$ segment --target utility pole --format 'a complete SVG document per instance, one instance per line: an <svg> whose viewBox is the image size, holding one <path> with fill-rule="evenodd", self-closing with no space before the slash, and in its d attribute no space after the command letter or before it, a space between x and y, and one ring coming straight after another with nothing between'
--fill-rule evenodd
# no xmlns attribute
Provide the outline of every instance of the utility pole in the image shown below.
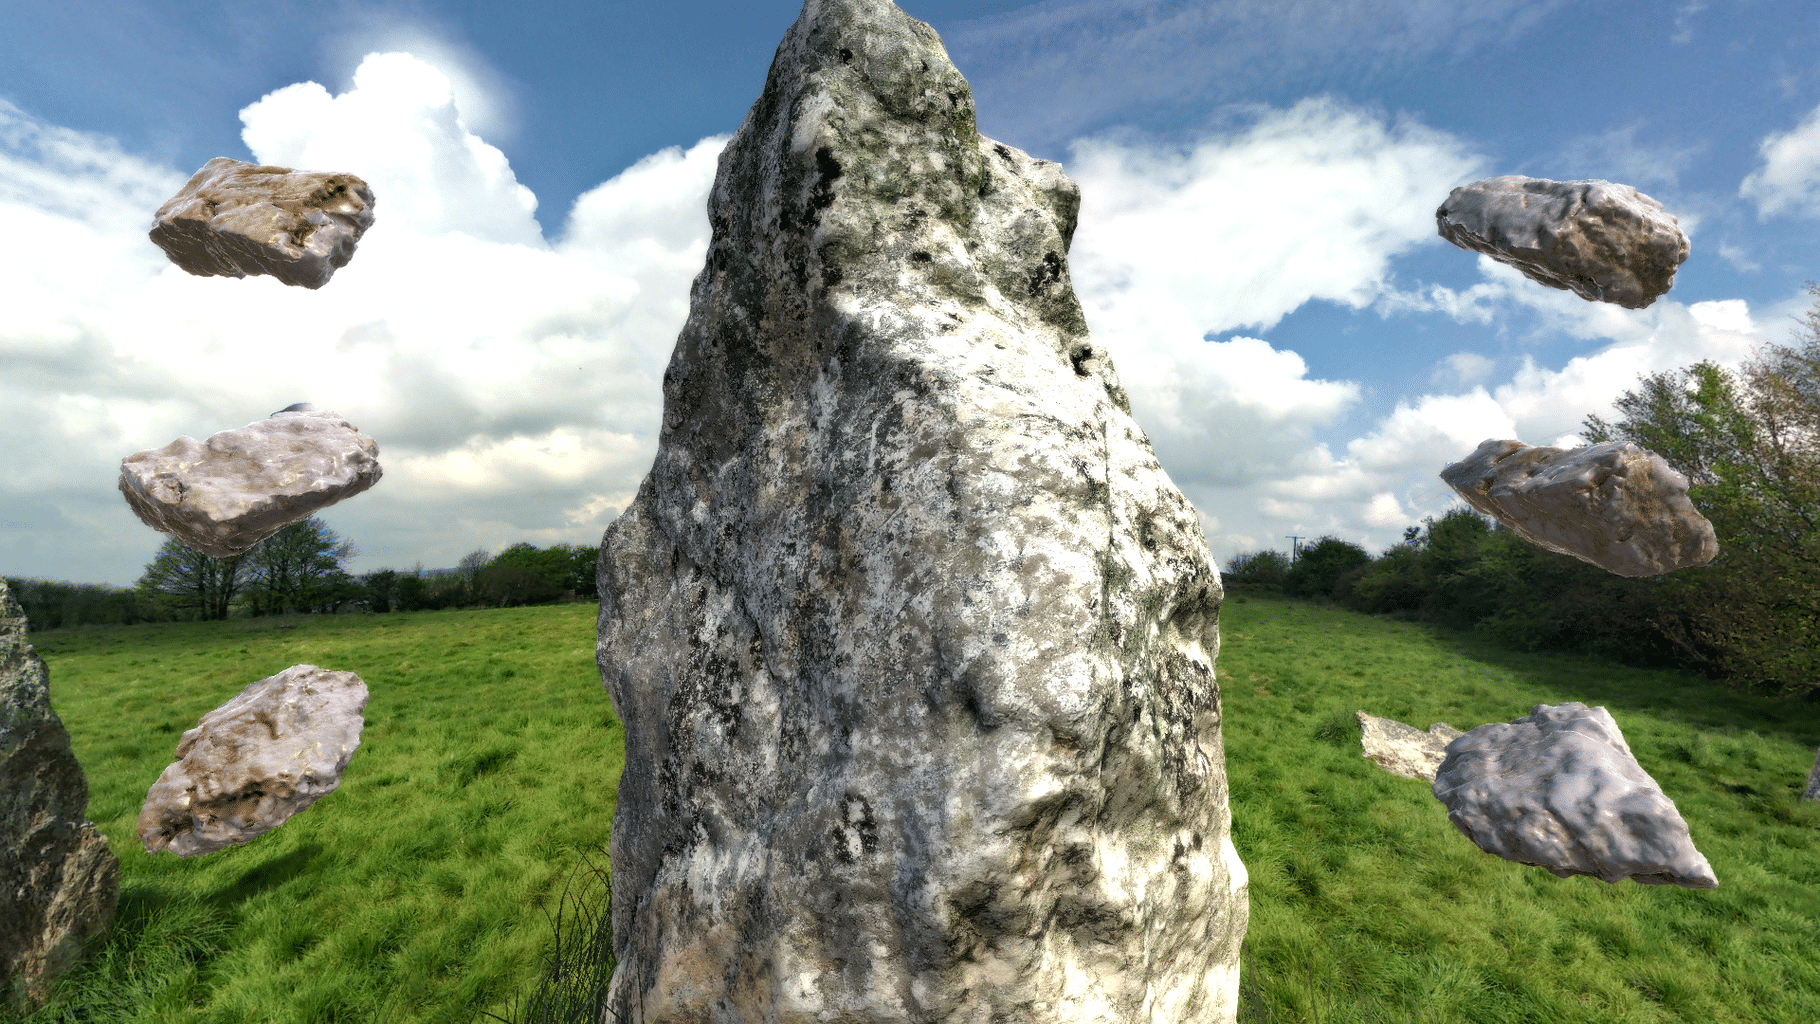
<svg viewBox="0 0 1820 1024"><path fill-rule="evenodd" d="M1287 539L1292 539L1292 566L1299 556L1299 541L1304 538L1299 536L1285 535Z"/></svg>

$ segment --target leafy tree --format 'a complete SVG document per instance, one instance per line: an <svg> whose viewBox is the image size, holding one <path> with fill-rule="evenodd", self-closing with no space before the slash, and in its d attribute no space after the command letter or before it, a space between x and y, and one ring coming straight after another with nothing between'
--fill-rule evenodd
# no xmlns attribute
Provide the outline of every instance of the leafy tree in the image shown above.
<svg viewBox="0 0 1820 1024"><path fill-rule="evenodd" d="M33 632L84 625L108 625L150 621L153 610L142 607L133 590L104 585L81 584L22 578L6 578L8 588L25 612L29 629Z"/></svg>
<svg viewBox="0 0 1820 1024"><path fill-rule="evenodd" d="M1370 564L1371 558L1362 547L1331 536L1324 536L1302 550L1284 579L1284 592L1290 596L1303 597L1332 597L1341 576Z"/></svg>
<svg viewBox="0 0 1820 1024"><path fill-rule="evenodd" d="M313 516L289 525L256 544L246 555L251 577L248 587L248 606L254 615L266 615L292 611L323 611L335 609L358 596L360 588L342 566L358 552L352 541L343 541L325 524Z"/></svg>
<svg viewBox="0 0 1820 1024"><path fill-rule="evenodd" d="M1629 440L1656 452L1690 479L1689 499L1713 525L1721 550L1708 567L1681 570L1661 580L1648 611L1655 626L1691 666L1742 685L1769 684L1787 691L1820 687L1820 306L1801 319L1806 335L1798 346L1767 345L1735 375L1709 362L1646 377L1616 403L1624 417L1612 424L1591 416L1585 423L1592 441Z"/></svg>
<svg viewBox="0 0 1820 1024"><path fill-rule="evenodd" d="M1241 552L1230 559L1222 578L1223 586L1232 589L1263 589L1280 588L1289 574L1290 559L1281 552L1273 550L1261 550L1252 552Z"/></svg>
<svg viewBox="0 0 1820 1024"><path fill-rule="evenodd" d="M598 570L599 546L569 545L570 556L567 586L579 598L589 600L598 600L597 574Z"/></svg>
<svg viewBox="0 0 1820 1024"><path fill-rule="evenodd" d="M360 580L363 589L362 598L370 609L377 613L389 613L401 605L401 575L396 571L389 568L366 573Z"/></svg>
<svg viewBox="0 0 1820 1024"><path fill-rule="evenodd" d="M245 567L246 554L216 558L194 551L174 537L167 539L136 584L136 591L150 605L202 620L225 620L233 600L245 584L248 574Z"/></svg>
<svg viewBox="0 0 1820 1024"><path fill-rule="evenodd" d="M481 594L480 579L481 573L491 564L492 556L484 549L476 549L458 560L456 574L459 578L462 592L460 597L450 603L482 603L484 599Z"/></svg>

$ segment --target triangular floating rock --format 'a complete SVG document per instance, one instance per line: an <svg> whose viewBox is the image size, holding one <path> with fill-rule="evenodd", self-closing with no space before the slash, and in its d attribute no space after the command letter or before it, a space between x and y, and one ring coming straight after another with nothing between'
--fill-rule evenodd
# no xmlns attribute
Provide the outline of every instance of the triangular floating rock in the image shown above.
<svg viewBox="0 0 1820 1024"><path fill-rule="evenodd" d="M1712 888L1719 884L1706 858L1693 846L1686 822L1653 779L1637 763L1614 720L1605 708L1569 702L1556 706L1536 705L1529 715L1508 723L1483 724L1450 743L1431 792L1447 806L1451 822L1484 851L1515 862L1543 867L1558 876L1588 875L1613 884L1628 878L1641 884Z"/></svg>

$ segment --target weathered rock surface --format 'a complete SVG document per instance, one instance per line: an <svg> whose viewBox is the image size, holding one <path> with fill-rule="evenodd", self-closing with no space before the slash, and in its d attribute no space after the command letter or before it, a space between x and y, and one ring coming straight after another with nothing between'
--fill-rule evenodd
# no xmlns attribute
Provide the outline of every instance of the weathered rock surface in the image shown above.
<svg viewBox="0 0 1820 1024"><path fill-rule="evenodd" d="M1637 762L1607 709L1569 701L1558 706L1536 705L1529 715L1508 724L1493 723L1477 727L1449 744L1431 792L1448 807L1451 822L1484 851L1515 862L1541 866L1557 876L1588 875L1612 884L1627 878L1642 884L1716 889L1718 883L1708 862L1693 845L1687 826L1673 803Z"/></svg>
<svg viewBox="0 0 1820 1024"><path fill-rule="evenodd" d="M216 157L208 162L158 212L150 237L178 267L195 276L236 276L269 274L287 285L318 289L353 257L358 241L374 221L374 195L364 180L352 174L301 171Z"/></svg>
<svg viewBox="0 0 1820 1024"><path fill-rule="evenodd" d="M608 1008L641 1021L892 1022L1233 1022L1241 945L1248 914L1246 875L1232 842L1214 662L1221 588L1193 510L1160 468L1072 291L1066 259L1080 194L1058 167L977 135L970 91L931 29L883 0L810 0L778 49L764 92L723 154L708 208L714 239L667 373L659 453L635 500L602 538L598 662L627 735L612 835L614 973Z"/></svg>
<svg viewBox="0 0 1820 1024"><path fill-rule="evenodd" d="M1817 751L1816 759L1808 780L1803 799L1809 801L1820 801L1820 751Z"/></svg>
<svg viewBox="0 0 1820 1024"><path fill-rule="evenodd" d="M69 736L50 702L48 670L27 639L25 613L0 578L0 999L21 1016L35 1011L47 999L56 980L76 963L86 947L101 940L114 919L118 889L118 862L105 837L85 817L88 795L85 776L73 753Z"/></svg>
<svg viewBox="0 0 1820 1024"><path fill-rule="evenodd" d="M1609 442L1568 450L1524 445L1521 441L1488 439L1465 459L1445 468L1440 477L1478 511L1490 515L1539 547L1573 556L1627 577L1652 576L1711 562L1719 553L1714 529L1687 497L1689 481L1659 456L1631 442Z"/></svg>
<svg viewBox="0 0 1820 1024"><path fill-rule="evenodd" d="M148 854L167 849L186 858L245 843L280 825L338 787L340 776L359 745L368 690L358 675L303 664L251 684L226 703L201 717L198 726L183 733L173 761L150 789L135 827Z"/></svg>
<svg viewBox="0 0 1820 1024"><path fill-rule="evenodd" d="M1542 285L1572 291L1590 301L1604 301L1633 309L1644 308L1671 289L1678 267L1689 256L1690 242L1661 203L1631 187L1600 180L1553 181L1512 175L1487 179L1456 188L1436 212L1439 234L1457 246L1487 255L1516 269Z"/></svg>
<svg viewBox="0 0 1820 1024"><path fill-rule="evenodd" d="M202 444L185 435L161 449L140 451L123 460L119 488L136 515L155 530L170 533L192 549L218 558L240 553L286 526L371 487L382 477L377 444L337 414L300 403L244 427L215 434Z"/></svg>
<svg viewBox="0 0 1820 1024"><path fill-rule="evenodd" d="M1386 770L1413 780L1432 783L1445 755L1445 747L1450 741L1463 735L1462 731L1444 723L1432 723L1427 733L1396 720L1369 715L1361 710L1355 712L1361 727L1364 756Z"/></svg>

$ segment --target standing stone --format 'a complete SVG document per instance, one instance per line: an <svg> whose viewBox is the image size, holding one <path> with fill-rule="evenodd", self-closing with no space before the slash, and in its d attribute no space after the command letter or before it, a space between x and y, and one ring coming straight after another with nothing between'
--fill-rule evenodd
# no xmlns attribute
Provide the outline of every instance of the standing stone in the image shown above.
<svg viewBox="0 0 1820 1024"><path fill-rule="evenodd" d="M1632 187L1595 179L1560 182L1514 175L1487 179L1457 188L1436 212L1439 234L1457 246L1489 256L1521 271L1528 278L1549 287L1572 291L1590 301L1604 301L1632 309L1645 308L1671 289L1679 266L1690 254L1690 243L1675 217L1664 212L1662 204Z"/></svg>
<svg viewBox="0 0 1820 1024"><path fill-rule="evenodd" d="M1687 824L1657 784L1639 765L1607 709L1569 701L1557 706L1535 705L1530 714L1513 722L1482 725L1450 743L1431 792L1448 807L1450 821L1484 851L1515 862L1540 866L1561 878L1585 874L1613 884L1627 878L1642 884L1716 889L1718 883L1708 862L1692 844Z"/></svg>
<svg viewBox="0 0 1820 1024"><path fill-rule="evenodd" d="M148 854L168 849L185 859L251 841L335 790L359 742L369 690L355 673L331 671L300 664L248 686L230 701L202 716L197 727L183 733L175 758L150 789L135 827Z"/></svg>
<svg viewBox="0 0 1820 1024"><path fill-rule="evenodd" d="M286 526L372 487L382 476L376 443L334 412L299 403L241 428L217 433L202 444L185 435L161 449L139 451L123 460L118 486L136 515L148 526L172 534L193 550L218 558L239 554Z"/></svg>
<svg viewBox="0 0 1820 1024"><path fill-rule="evenodd" d="M358 241L374 221L374 195L364 180L352 174L299 171L218 157L209 161L158 212L150 237L178 267L195 276L244 276L270 274L286 285L318 289L352 259Z"/></svg>
<svg viewBox="0 0 1820 1024"><path fill-rule="evenodd" d="M1478 511L1492 516L1538 547L1573 556L1626 577L1645 577L1710 563L1719 553L1714 529L1687 497L1689 480L1659 456L1631 442L1609 442L1568 450L1524 445L1521 441L1488 439L1464 460L1444 468L1440 477Z"/></svg>
<svg viewBox="0 0 1820 1024"><path fill-rule="evenodd" d="M667 373L658 455L635 500L602 538L598 664L627 739L611 842L616 970L606 1002L627 1020L874 1024L931 1021L1204 1023L1235 1020L1248 882L1232 842L1214 663L1221 589L1193 510L1160 467L1072 291L1066 258L1081 196L1060 168L978 135L970 91L932 29L884 0L810 0L778 49L763 93L722 155L709 207L713 241Z"/></svg>
<svg viewBox="0 0 1820 1024"><path fill-rule="evenodd" d="M1817 751L1815 763L1811 770L1806 789L1802 799L1808 801L1820 801L1820 751Z"/></svg>
<svg viewBox="0 0 1820 1024"><path fill-rule="evenodd" d="M85 776L73 753L68 734L50 702L47 668L27 639L26 614L0 578L0 998L21 1016L33 1012L48 999L53 982L73 966L87 946L100 940L114 920L118 890L118 862L102 833L85 817L88 794Z"/></svg>
<svg viewBox="0 0 1820 1024"><path fill-rule="evenodd" d="M1444 761L1446 744L1465 733L1445 723L1432 723L1427 733L1395 720L1373 716L1361 711L1355 711L1362 730L1363 755L1384 769L1407 778L1432 784L1439 766Z"/></svg>

